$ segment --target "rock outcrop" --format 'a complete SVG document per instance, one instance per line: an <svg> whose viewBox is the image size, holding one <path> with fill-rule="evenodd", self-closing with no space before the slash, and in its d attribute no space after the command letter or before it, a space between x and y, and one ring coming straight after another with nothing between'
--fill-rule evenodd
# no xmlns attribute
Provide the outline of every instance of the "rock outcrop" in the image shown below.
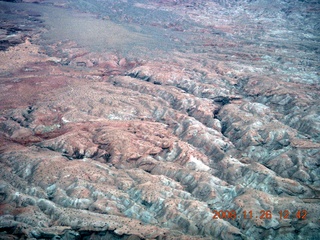
<svg viewBox="0 0 320 240"><path fill-rule="evenodd" d="M320 179L320 143L318 39L316 19L319 15L319 4L315 1L275 1L267 8L264 1L146 1L45 1L10 3L2 2L0 38L0 195L0 239L253 239L319 239ZM134 37L115 44L115 48L125 46L122 51L113 51L108 48L95 51L71 38L50 42L44 32L61 27L49 22L58 6L60 17L84 17L89 23L104 27L103 20L123 24ZM110 36L117 38L118 27L108 28ZM93 28L84 34L100 35ZM84 8L96 15L80 13Z"/></svg>

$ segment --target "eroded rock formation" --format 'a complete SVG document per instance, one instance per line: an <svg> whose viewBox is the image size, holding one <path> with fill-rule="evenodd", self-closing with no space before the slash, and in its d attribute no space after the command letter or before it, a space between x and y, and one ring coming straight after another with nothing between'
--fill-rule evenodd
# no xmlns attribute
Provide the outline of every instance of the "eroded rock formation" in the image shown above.
<svg viewBox="0 0 320 240"><path fill-rule="evenodd" d="M318 2L276 1L267 8L264 1L155 1L80 1L43 1L24 3L0 3L2 18L7 20L1 22L0 83L0 197L0 239L261 239L319 239L320 142L319 91L319 43L316 20L320 10ZM49 42L44 32L60 27L47 23L54 14L57 5L59 16L77 17L76 12L61 7L92 11L95 15L79 15L100 26L108 26L108 33L114 37L120 28L111 24L103 25L101 21L112 21L124 24L133 34L133 38L121 43L122 51L103 50L96 52L72 38ZM135 41L142 40L144 45L133 46Z"/></svg>

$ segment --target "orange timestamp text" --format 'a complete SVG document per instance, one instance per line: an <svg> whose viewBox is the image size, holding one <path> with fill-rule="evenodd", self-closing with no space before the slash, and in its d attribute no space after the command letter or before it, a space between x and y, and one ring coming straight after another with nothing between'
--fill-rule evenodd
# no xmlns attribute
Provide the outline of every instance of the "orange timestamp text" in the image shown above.
<svg viewBox="0 0 320 240"><path fill-rule="evenodd" d="M276 213L272 213L271 210L260 210L259 214L254 214L252 210L247 211L247 210L242 211L242 213L238 213L234 210L213 210L213 219L229 219L233 220L238 219L271 219L274 217L278 217L280 220L294 218L304 220L306 219L308 214L307 210L302 209L292 213L288 210L281 210Z"/></svg>

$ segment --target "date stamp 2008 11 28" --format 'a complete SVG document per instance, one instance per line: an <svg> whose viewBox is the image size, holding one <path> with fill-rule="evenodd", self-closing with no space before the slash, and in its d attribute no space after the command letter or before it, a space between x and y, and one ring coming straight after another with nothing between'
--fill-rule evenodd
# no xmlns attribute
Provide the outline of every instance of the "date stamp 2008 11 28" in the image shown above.
<svg viewBox="0 0 320 240"><path fill-rule="evenodd" d="M297 219L305 220L306 219L308 214L307 210L302 209L300 210L295 211L297 212L292 213L288 210L281 210L276 213L276 214L271 212L271 210L260 210L260 213L254 215L252 210L247 211L247 210L242 211L242 214L236 214L238 213L234 210L213 210L213 219L228 219L232 220L239 219L271 219L276 216L279 220L296 218Z"/></svg>

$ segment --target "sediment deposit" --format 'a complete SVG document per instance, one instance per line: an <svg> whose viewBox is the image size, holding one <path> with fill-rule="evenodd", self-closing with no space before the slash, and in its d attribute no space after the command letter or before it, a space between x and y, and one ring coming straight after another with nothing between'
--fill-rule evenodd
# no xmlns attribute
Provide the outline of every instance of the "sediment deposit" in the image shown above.
<svg viewBox="0 0 320 240"><path fill-rule="evenodd" d="M320 177L319 32L319 1L218 1L161 1L157 0L109 1L38 0L34 1L0 1L0 185L0 239L247 239L319 239Z"/></svg>

